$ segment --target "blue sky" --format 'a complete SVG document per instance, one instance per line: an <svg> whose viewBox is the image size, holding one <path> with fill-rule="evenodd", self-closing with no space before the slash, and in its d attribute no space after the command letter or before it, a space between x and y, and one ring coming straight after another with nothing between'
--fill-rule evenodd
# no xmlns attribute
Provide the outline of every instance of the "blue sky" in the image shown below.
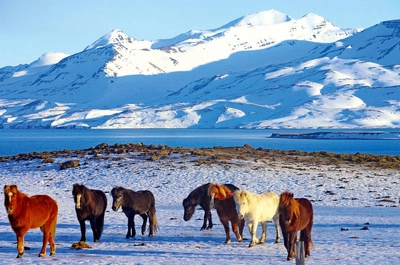
<svg viewBox="0 0 400 265"><path fill-rule="evenodd" d="M191 0L115 0L111 1L95 0L69 0L65 1L45 0L0 0L0 67L28 63L32 62L47 52L62 52L70 54L79 52L105 34L116 28L120 29L133 38L150 40L167 38L171 38L181 33L194 29L200 30L216 28L247 14L273 9L286 14L295 19L300 18L308 13L314 13L325 18L337 26L345 28L367 28L385 20L400 19L400 2L396 0L285 0Z"/></svg>

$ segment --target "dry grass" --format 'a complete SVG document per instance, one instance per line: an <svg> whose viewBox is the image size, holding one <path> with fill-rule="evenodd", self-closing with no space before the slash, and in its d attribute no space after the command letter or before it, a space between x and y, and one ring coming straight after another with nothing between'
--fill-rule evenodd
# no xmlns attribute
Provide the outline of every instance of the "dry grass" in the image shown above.
<svg viewBox="0 0 400 265"><path fill-rule="evenodd" d="M65 150L50 152L34 152L27 154L22 154L14 156L0 157L0 162L5 162L9 160L28 160L39 159L46 163L50 163L54 158L59 157L71 158L82 157L86 155L91 155L95 158L102 158L106 159L113 154L125 154L129 153L134 154L139 158L156 161L170 158L173 155L179 155L185 158L190 158L197 163L227 163L241 161L252 161L279 162L294 163L306 166L319 165L359 165L378 168L391 168L395 169L400 168L400 156L382 156L358 153L354 154L337 154L324 151L318 152L304 152L296 150L286 150L266 149L260 148L256 149L248 145L241 147L224 147L202 148L174 148L162 145L156 146L156 145L130 144L117 144L110 146L104 143L91 148L82 150Z"/></svg>

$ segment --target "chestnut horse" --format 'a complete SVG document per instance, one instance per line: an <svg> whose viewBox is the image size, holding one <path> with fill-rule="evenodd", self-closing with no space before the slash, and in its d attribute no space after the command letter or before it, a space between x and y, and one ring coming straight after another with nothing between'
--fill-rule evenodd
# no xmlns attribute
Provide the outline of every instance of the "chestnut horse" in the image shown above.
<svg viewBox="0 0 400 265"><path fill-rule="evenodd" d="M244 190L239 190L235 192L234 199L239 217L239 218L243 219L244 218L248 226L251 237L251 241L248 247L252 247L256 244L260 243L264 243L266 240L267 220L273 219L275 225L276 235L276 243L280 243L280 232L278 207L279 205L279 196L274 192L265 192L261 194L252 193L252 192ZM260 240L256 237L256 232L259 221L262 225L262 232Z"/></svg>
<svg viewBox="0 0 400 265"><path fill-rule="evenodd" d="M204 219L201 231L206 230L204 229L211 230L213 226L212 219L210 204L211 197L208 193L210 183L207 183L200 186L195 189L189 194L187 198L184 199L182 203L184 210L184 215L183 219L186 221L190 220L193 215L195 211L195 208L198 204L204 211ZM206 225L208 220L208 226Z"/></svg>
<svg viewBox="0 0 400 265"><path fill-rule="evenodd" d="M104 192L100 190L89 189L83 185L75 184L74 183L72 193L74 197L76 215L80 225L81 235L80 241L86 242L86 230L85 221L89 220L93 234L93 238L94 242L98 242L100 238L103 231L105 211L107 206L107 198Z"/></svg>
<svg viewBox="0 0 400 265"><path fill-rule="evenodd" d="M236 210L236 206L233 197L234 195L234 191L238 190L238 188L231 184L220 185L218 184L210 184L208 192L211 198L210 207L216 209L217 213L222 224L225 230L226 236L225 243L229 244L231 242L229 226L229 222L231 222L232 229L238 241L242 243L242 239L244 224L244 220L239 218Z"/></svg>
<svg viewBox="0 0 400 265"><path fill-rule="evenodd" d="M39 228L43 233L43 244L38 257L44 257L46 254L46 246L49 241L51 251L50 256L55 255L56 247L54 241L58 212L58 207L57 202L47 195L35 195L30 197L27 195L19 191L17 185L5 185L4 188L5 201L4 202L10 224L17 237L17 247L18 253L17 258L21 258L24 253L24 236L29 229Z"/></svg>
<svg viewBox="0 0 400 265"><path fill-rule="evenodd" d="M117 211L122 205L122 209L128 219L128 230L126 238L135 237L136 233L135 228L134 218L137 213L142 217L143 221L142 228L142 236L145 232L146 228L147 217L149 220L149 236L154 236L157 229L157 223L155 203L155 198L152 192L148 190L138 191L136 192L130 189L126 189L122 187L115 187L110 191L113 198L112 210Z"/></svg>
<svg viewBox="0 0 400 265"><path fill-rule="evenodd" d="M287 260L295 259L294 244L297 239L297 232L300 231L300 241L304 241L305 253L305 257L310 257L310 247L313 243L312 242L311 234L313 223L313 207L311 203L308 199L304 198L294 198L293 193L286 191L281 194L280 198L279 207L280 217L279 219L282 232L284 239L284 244L286 248L288 253Z"/></svg>

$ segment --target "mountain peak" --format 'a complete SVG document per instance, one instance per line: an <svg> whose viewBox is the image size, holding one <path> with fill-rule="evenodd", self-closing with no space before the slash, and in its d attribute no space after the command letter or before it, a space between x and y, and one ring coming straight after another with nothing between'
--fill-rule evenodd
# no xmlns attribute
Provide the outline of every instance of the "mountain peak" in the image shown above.
<svg viewBox="0 0 400 265"><path fill-rule="evenodd" d="M135 41L135 39L129 36L122 31L118 29L115 29L110 32L106 34L90 45L85 48L85 50L87 50L95 48L95 49L103 47L112 44L118 44L131 43Z"/></svg>
<svg viewBox="0 0 400 265"><path fill-rule="evenodd" d="M58 52L49 52L44 54L35 61L29 65L32 67L36 67L52 65L57 63L66 57L70 56L69 55L69 54Z"/></svg>
<svg viewBox="0 0 400 265"><path fill-rule="evenodd" d="M282 23L285 22L292 20L292 18L285 14L275 10L271 9L272 10L263 11L255 13L250 14L239 18L230 22L222 27L223 28L231 27L246 26L264 26Z"/></svg>

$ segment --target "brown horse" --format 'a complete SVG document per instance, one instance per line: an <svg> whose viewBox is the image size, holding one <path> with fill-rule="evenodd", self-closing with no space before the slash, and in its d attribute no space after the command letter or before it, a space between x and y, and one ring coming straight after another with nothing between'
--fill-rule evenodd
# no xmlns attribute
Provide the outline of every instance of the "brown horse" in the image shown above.
<svg viewBox="0 0 400 265"><path fill-rule="evenodd" d="M238 241L242 243L242 239L244 224L244 219L240 219L236 210L236 206L233 198L234 194L234 191L238 190L238 188L231 184L220 185L211 183L209 186L208 193L211 198L210 206L215 208L220 220L223 225L226 234L226 238L225 243L229 244L231 241L229 227L229 222L231 222L232 229Z"/></svg>
<svg viewBox="0 0 400 265"><path fill-rule="evenodd" d="M107 198L104 192L100 190L89 189L83 185L75 184L74 183L72 193L74 197L76 215L78 220L80 224L81 233L81 237L80 241L86 242L86 230L85 221L89 220L93 234L93 238L94 242L98 242L103 232L105 211L107 206Z"/></svg>
<svg viewBox="0 0 400 265"><path fill-rule="evenodd" d="M112 210L117 211L121 206L123 211L128 219L128 230L126 238L135 237L136 233L135 228L134 218L137 213L142 217L143 221L142 228L142 235L144 235L146 227L147 217L149 220L149 236L154 236L157 231L157 221L155 203L155 198L152 192L148 190L138 191L136 192L130 189L126 189L122 187L115 187L110 191L113 198Z"/></svg>
<svg viewBox="0 0 400 265"><path fill-rule="evenodd" d="M295 257L294 246L297 239L297 232L300 231L300 241L304 241L305 251L305 257L310 257L310 247L313 243L312 242L311 234L313 223L313 207L311 203L308 199L304 198L294 198L293 193L286 191L281 194L279 204L279 210L280 216L279 220L282 232L284 239L284 244L286 248L288 253L287 260L291 260Z"/></svg>
<svg viewBox="0 0 400 265"><path fill-rule="evenodd" d="M19 191L16 185L5 185L4 188L5 201L4 202L10 224L17 237L17 247L18 253L17 258L21 258L24 253L24 236L29 229L39 228L43 233L43 243L42 248L38 256L43 258L46 254L46 246L49 241L50 244L51 256L55 255L56 247L54 241L58 211L57 202L47 195L35 195L30 197L27 195Z"/></svg>

